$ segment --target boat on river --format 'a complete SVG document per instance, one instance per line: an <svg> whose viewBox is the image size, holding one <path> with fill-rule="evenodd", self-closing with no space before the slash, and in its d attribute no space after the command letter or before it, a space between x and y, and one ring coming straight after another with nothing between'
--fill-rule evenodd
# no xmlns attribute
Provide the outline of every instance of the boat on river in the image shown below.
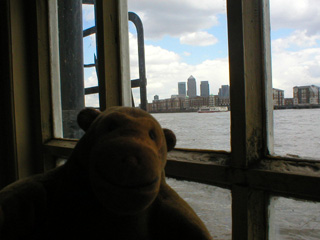
<svg viewBox="0 0 320 240"><path fill-rule="evenodd" d="M228 111L228 107L224 106L221 106L217 107L201 107L198 111L198 113L209 113L220 112L224 112Z"/></svg>

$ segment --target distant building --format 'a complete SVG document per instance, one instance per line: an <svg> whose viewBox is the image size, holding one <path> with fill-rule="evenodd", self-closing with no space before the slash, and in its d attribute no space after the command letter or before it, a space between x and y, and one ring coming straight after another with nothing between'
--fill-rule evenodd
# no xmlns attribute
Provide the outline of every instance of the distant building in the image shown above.
<svg viewBox="0 0 320 240"><path fill-rule="evenodd" d="M218 95L210 95L209 98L209 106L211 107L219 105L218 104Z"/></svg>
<svg viewBox="0 0 320 240"><path fill-rule="evenodd" d="M219 104L219 96L218 95L214 95L214 106L218 106Z"/></svg>
<svg viewBox="0 0 320 240"><path fill-rule="evenodd" d="M219 99L224 99L229 98L230 92L229 85L222 85L220 89L219 87L219 91L218 93Z"/></svg>
<svg viewBox="0 0 320 240"><path fill-rule="evenodd" d="M197 96L196 92L197 94L196 89L196 79L191 75L188 79L187 85L188 85L187 95L190 97L195 97Z"/></svg>
<svg viewBox="0 0 320 240"><path fill-rule="evenodd" d="M273 106L283 106L284 104L284 90L280 90L280 89L273 88Z"/></svg>
<svg viewBox="0 0 320 240"><path fill-rule="evenodd" d="M229 85L222 85L220 89L219 87L218 98L218 106L230 106L230 90Z"/></svg>
<svg viewBox="0 0 320 240"><path fill-rule="evenodd" d="M155 101L159 100L159 96L157 95L155 95L154 98Z"/></svg>
<svg viewBox="0 0 320 240"><path fill-rule="evenodd" d="M195 96L197 97L190 98L187 100L188 102L186 105L188 109L198 109L203 106L208 106L209 104L209 97L205 97Z"/></svg>
<svg viewBox="0 0 320 240"><path fill-rule="evenodd" d="M200 96L203 97L209 97L209 82L207 81L201 81L200 88Z"/></svg>
<svg viewBox="0 0 320 240"><path fill-rule="evenodd" d="M178 93L179 97L186 97L186 82L178 82Z"/></svg>
<svg viewBox="0 0 320 240"><path fill-rule="evenodd" d="M148 104L148 111L153 112L171 112L180 111L185 109L185 99L183 98L176 97L172 96L172 98L165 99L155 100L150 104Z"/></svg>
<svg viewBox="0 0 320 240"><path fill-rule="evenodd" d="M218 102L218 106L230 106L230 98L219 98Z"/></svg>
<svg viewBox="0 0 320 240"><path fill-rule="evenodd" d="M284 98L284 105L288 107L294 106L293 105L293 101L294 103L293 98Z"/></svg>
<svg viewBox="0 0 320 240"><path fill-rule="evenodd" d="M295 86L293 89L293 101L294 105L305 105L316 104L320 104L320 88L314 85L309 85L311 86Z"/></svg>

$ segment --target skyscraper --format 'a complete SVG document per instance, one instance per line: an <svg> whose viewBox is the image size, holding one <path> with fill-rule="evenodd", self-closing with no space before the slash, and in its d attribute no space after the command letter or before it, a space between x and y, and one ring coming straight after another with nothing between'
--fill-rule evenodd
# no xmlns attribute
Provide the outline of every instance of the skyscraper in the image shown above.
<svg viewBox="0 0 320 240"><path fill-rule="evenodd" d="M188 85L187 83L188 87L187 94L189 97L195 97L197 96L196 91L196 79L191 75L188 79Z"/></svg>
<svg viewBox="0 0 320 240"><path fill-rule="evenodd" d="M200 88L200 96L203 97L208 97L209 95L209 85L208 81L201 81Z"/></svg>
<svg viewBox="0 0 320 240"><path fill-rule="evenodd" d="M178 82L178 93L179 97L185 97L186 95L186 82Z"/></svg>
<svg viewBox="0 0 320 240"><path fill-rule="evenodd" d="M222 85L220 89L219 87L219 92L218 94L220 99L224 99L229 98L229 85Z"/></svg>

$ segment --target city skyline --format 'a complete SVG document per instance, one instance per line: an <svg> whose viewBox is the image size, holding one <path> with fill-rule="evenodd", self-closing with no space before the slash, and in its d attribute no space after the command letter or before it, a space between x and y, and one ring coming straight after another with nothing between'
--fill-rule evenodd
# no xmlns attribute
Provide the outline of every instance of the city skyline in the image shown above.
<svg viewBox="0 0 320 240"><path fill-rule="evenodd" d="M150 103L147 104L147 111L154 113L161 113L184 112L191 112L198 111L203 108L214 107L226 107L230 110L231 105L229 91L229 85L222 85L219 91L218 95L200 96L193 96L193 97L177 95L172 95L171 98L159 99L158 95L154 95L154 100ZM320 108L320 87L311 85L309 86L297 86L293 87L294 94L294 98L284 98L284 90L273 88L272 91L273 109L289 109L296 108L300 109L305 108ZM202 83L205 82L207 83L207 81L202 81Z"/></svg>
<svg viewBox="0 0 320 240"><path fill-rule="evenodd" d="M149 2L138 0L129 0L129 10L138 13L144 23L146 43L146 69L148 81L148 94L152 96L157 93L164 97L170 97L169 95L178 92L177 82L188 78L191 72L197 80L208 80L210 85L210 92L216 92L221 85L229 84L227 26L225 1L209 1L199 0L196 4L192 1L187 1L182 5L178 0L168 1ZM306 5L305 1L270 0L271 28L272 73L273 87L285 90L286 97L292 97L292 86L299 85L320 85L320 63L318 59L320 52L320 31L318 27L320 19L316 17L320 12L317 1L311 0ZM134 52L136 36L132 29L130 37L133 47L132 52ZM132 78L136 77L137 70L133 70ZM293 17L292 13L300 17ZM201 91L197 91L198 96Z"/></svg>
<svg viewBox="0 0 320 240"><path fill-rule="evenodd" d="M228 47L226 9L226 2L218 0L200 0L196 2L188 0L181 4L179 0L163 1L156 1L128 0L128 10L138 13L143 23L145 36L146 74L148 83L147 87L148 101L156 94L166 98L178 91L178 82L189 77L191 72L199 80L209 80L210 92L216 92L221 85L229 84ZM303 0L292 1L286 0L270 0L272 76L273 87L285 90L285 98L293 96L292 86L303 85L313 85L320 86L320 31L318 27L320 23L320 7L316 0L311 0L307 2ZM129 22L130 63L131 80L138 78L137 48L136 33L133 25ZM92 69L85 72L85 87L97 86L96 71ZM88 26L88 22L94 23L93 7L85 6L83 16L84 26ZM84 41L86 50L95 48L95 37L86 37ZM85 56L85 63L92 63L94 50L90 50ZM90 95L85 101L96 106L97 96ZM139 89L133 89L133 95L135 103L139 103Z"/></svg>
<svg viewBox="0 0 320 240"><path fill-rule="evenodd" d="M212 93L210 93L210 91L208 96L218 96L221 98L229 98L230 85L221 85L216 94ZM313 86L319 88L319 92L320 90L320 85L317 85L312 84L308 85L302 85L292 86L292 88L293 96L289 98L285 97L286 99L290 99L294 97L294 88L313 87ZM178 93L171 93L171 97L167 97L167 98L178 97L183 97L181 93L180 95L179 88L180 90L179 85L185 84L184 85L185 88L186 86L187 81L185 82L178 82ZM157 94L153 96L156 96L157 96L158 100L161 99L165 99L166 97L165 98L161 98L159 94ZM276 88L273 88L273 90L276 90L285 92L285 90ZM201 83L204 82L210 82L208 81L200 81L200 83L199 85L201 89ZM201 96L201 92L199 95L192 96L192 97L196 97ZM188 94L183 95L186 97L190 97ZM154 100L154 97L150 100ZM194 79L193 75L189 75L192 76ZM196 84L197 82L195 78Z"/></svg>

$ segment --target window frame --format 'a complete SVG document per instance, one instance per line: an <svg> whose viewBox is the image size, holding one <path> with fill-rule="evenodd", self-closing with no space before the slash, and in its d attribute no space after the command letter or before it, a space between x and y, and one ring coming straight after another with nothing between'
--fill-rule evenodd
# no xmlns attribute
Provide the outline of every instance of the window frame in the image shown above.
<svg viewBox="0 0 320 240"><path fill-rule="evenodd" d="M230 189L232 194L232 239L268 239L268 209L270 196L279 196L316 201L320 201L320 194L317 190L320 183L320 161L272 156L273 152L273 133L271 65L269 10L269 0L227 0L228 31L230 72L231 118L231 152L182 149L176 149L169 153L166 169L167 176L209 184ZM5 0L0 3L4 6L0 11L6 27L1 30L6 36L3 40L9 46L2 58L6 63L2 67L8 80L5 87L10 89L9 93L2 96L6 101L5 106L9 113L5 120L10 128L4 129L8 136L7 158L0 161L3 172L10 172L8 179L0 178L2 187L13 180L55 168L57 158L67 158L76 144L76 140L54 139L54 123L51 79L53 75L50 48L50 34L48 12L48 0L16 1ZM129 71L128 31L127 26L128 21L126 1L106 0L96 0L99 7L96 17L105 21L97 24L98 32L103 33L97 37L98 43L99 66L106 66L99 69L99 79L101 79L100 100L103 109L116 105L131 106L131 97ZM28 59L29 47L36 53ZM110 40L113 44L107 45L101 43ZM24 86L31 81L32 89ZM34 25L34 31L25 31ZM110 22L110 16L118 21ZM29 45L31 39L37 39ZM7 145L1 145L2 151ZM28 2L28 8L23 7ZM31 12L28 15L25 9ZM20 70L18 75L16 69Z"/></svg>
<svg viewBox="0 0 320 240"><path fill-rule="evenodd" d="M129 64L129 50L128 27L127 1L118 1L96 0L96 18L104 19L104 21L96 21L97 33L97 44L98 66L104 66L98 68L99 88L99 95L100 109L103 110L112 106L122 105L123 106L131 106L131 90ZM76 144L78 140L64 139L57 139L51 136L50 140L46 141L44 148L49 155L55 157L47 157L45 160L45 169L50 169L55 167L57 157L58 158L66 158L71 154L72 150ZM59 102L55 104L59 106ZM113 21L114 18L118 21Z"/></svg>

